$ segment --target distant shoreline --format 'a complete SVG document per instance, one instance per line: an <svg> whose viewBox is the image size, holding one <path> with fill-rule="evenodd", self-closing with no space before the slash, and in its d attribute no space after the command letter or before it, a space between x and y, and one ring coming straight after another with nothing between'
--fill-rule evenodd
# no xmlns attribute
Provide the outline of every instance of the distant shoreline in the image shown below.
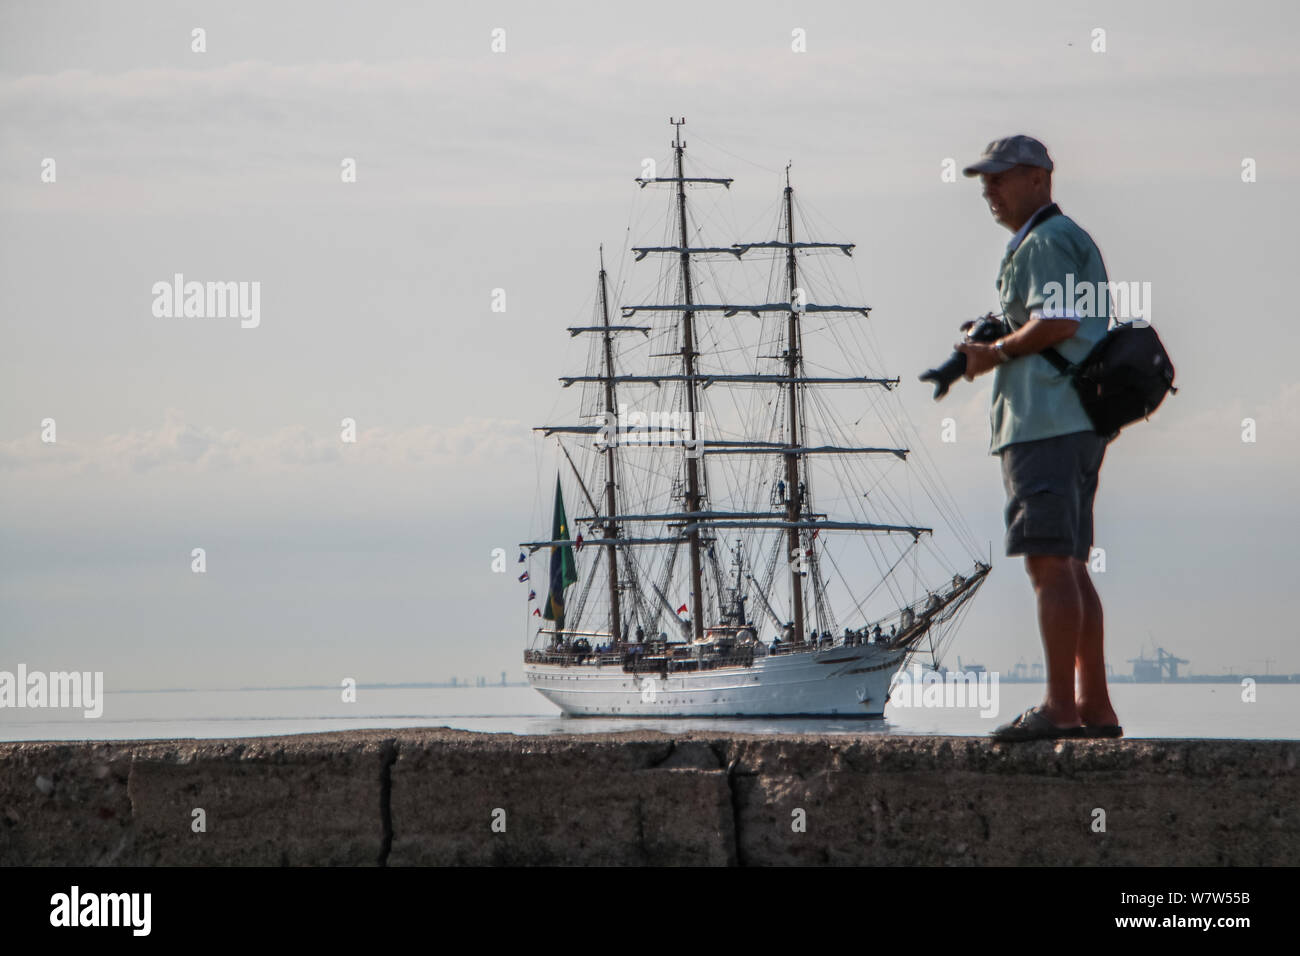
<svg viewBox="0 0 1300 956"><path fill-rule="evenodd" d="M1249 679L1259 683L1300 683L1300 674L1282 675L1190 675L1173 679L1155 680L1136 680L1130 675L1107 675L1107 683L1152 684L1240 684L1241 680ZM1045 684L1045 677L1010 677L999 674L1000 683L1028 683Z"/></svg>
<svg viewBox="0 0 1300 956"><path fill-rule="evenodd" d="M1113 683L1164 684L1237 684L1247 678L1259 683L1280 684L1300 684L1300 674L1276 675L1239 674L1235 675L1190 675L1174 679L1156 680L1136 680L1130 675L1109 675L1107 681ZM339 691L339 684L325 685L292 685L257 687L183 688L143 688L112 690L112 693L135 694L166 693L196 693L317 690ZM402 683L358 683L357 690L412 689L464 689L479 690L495 688L527 688L531 686L527 681L512 681L503 684L499 682L487 684L436 682ZM1045 684L1045 677L1013 677L1001 672L997 672L999 682L1009 684Z"/></svg>
<svg viewBox="0 0 1300 956"><path fill-rule="evenodd" d="M252 687L188 688L153 688L113 690L112 693L131 693L135 694L196 692L201 693L259 691L340 690L338 683L328 685L295 685ZM358 683L355 688L359 690L400 689L461 689L524 688L531 687L526 680L503 683L499 682L482 684L438 682L402 683Z"/></svg>

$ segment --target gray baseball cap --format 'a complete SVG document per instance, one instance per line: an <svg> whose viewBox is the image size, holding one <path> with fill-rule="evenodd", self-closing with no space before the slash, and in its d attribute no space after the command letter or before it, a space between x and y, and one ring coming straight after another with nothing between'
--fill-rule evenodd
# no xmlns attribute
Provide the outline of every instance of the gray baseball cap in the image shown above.
<svg viewBox="0 0 1300 956"><path fill-rule="evenodd" d="M989 143L979 160L962 171L966 177L973 177L983 173L998 173L1017 165L1028 165L1040 167L1049 171L1053 170L1053 164L1044 145L1034 138L1021 134L997 140Z"/></svg>

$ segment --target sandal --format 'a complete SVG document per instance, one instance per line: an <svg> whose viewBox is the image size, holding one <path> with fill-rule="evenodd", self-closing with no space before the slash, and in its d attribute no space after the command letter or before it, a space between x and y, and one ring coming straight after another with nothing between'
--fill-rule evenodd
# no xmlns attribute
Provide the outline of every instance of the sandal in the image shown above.
<svg viewBox="0 0 1300 956"><path fill-rule="evenodd" d="M1122 726L1113 724L1109 725L1088 725L1084 724L1082 728L1083 732L1080 736L1090 739L1119 738L1123 737L1123 730Z"/></svg>
<svg viewBox="0 0 1300 956"><path fill-rule="evenodd" d="M1071 727L1059 727L1044 716L1038 707L1031 707L1012 721L997 728L992 734L994 740L1000 742L1019 742L1042 739L1078 738L1085 735L1085 728L1081 726Z"/></svg>

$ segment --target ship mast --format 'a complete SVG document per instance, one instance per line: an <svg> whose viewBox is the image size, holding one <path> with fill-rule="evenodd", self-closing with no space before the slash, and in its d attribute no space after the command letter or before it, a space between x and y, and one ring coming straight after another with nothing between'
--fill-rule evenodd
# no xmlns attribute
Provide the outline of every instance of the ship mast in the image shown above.
<svg viewBox="0 0 1300 956"><path fill-rule="evenodd" d="M607 298L606 271L603 264L603 244L600 249L600 298L602 311L605 370L605 420L613 437L618 435L612 340ZM610 631L612 643L616 646L622 642L621 620L618 581L617 548L612 546L608 550L608 577L610 608ZM615 458L616 440L611 440L605 448L606 464L606 493L605 500L607 515L604 530L604 538L609 539L617 536L614 516L618 514L616 503Z"/></svg>
<svg viewBox="0 0 1300 956"><path fill-rule="evenodd" d="M788 416L790 449L799 449L798 382L798 312L796 305L802 305L798 286L793 227L792 192L787 165L784 194L786 210L787 276L790 300L787 334L788 342L785 355L789 387ZM794 450L785 453L787 497L786 504L786 519L789 523L787 548L791 578L794 635L797 642L805 639L805 618L802 581L804 565L798 525L803 504L798 465L800 455Z"/></svg>
<svg viewBox="0 0 1300 956"><path fill-rule="evenodd" d="M685 512L696 512L700 510L699 458L693 452L698 449L697 416L697 384L695 380L695 348L693 300L683 164L684 143L681 139L680 128L685 122L684 116L680 121L669 119L676 128L674 141L676 192L681 251L680 260L685 308L682 325L682 354L691 445L686 456L687 480ZM704 607L699 528L694 526L689 534L689 548L692 619L694 638L701 641L704 636Z"/></svg>
<svg viewBox="0 0 1300 956"><path fill-rule="evenodd" d="M675 127L673 177L637 177L638 185L673 182L678 246L632 246L637 262L652 253L678 256L682 297L676 302L621 305L624 319L642 312L667 312L682 315L680 353L681 369L671 374L615 374L610 335L630 330L649 336L649 326L610 324L602 253L601 296L603 324L569 328L570 334L599 333L605 338L602 374L561 376L563 385L602 383L608 422L614 411L614 384L683 384L690 423L682 509L671 513L619 514L616 509L614 451L607 448L605 514L579 520L602 521L605 534L597 541L613 553L627 547L689 546L691 635L701 641L705 632L704 540L725 528L771 529L784 534L791 574L793 626L803 641L809 616L803 580L805 566L813 575L813 590L820 613L822 597L811 537L807 562L800 546L804 530L923 534L932 529L872 522L836 521L810 511L806 472L799 460L813 454L889 455L905 460L907 448L806 445L807 424L801 402L801 385L897 386L898 378L802 374L801 317L803 312L869 314L869 306L810 303L800 291L796 254L798 249L834 249L851 256L853 243L794 240L792 191L788 167L785 194L786 236L777 240L733 243L729 246L690 246L685 182L731 185L731 178L685 176L681 128L685 120L669 119ZM787 315L785 366L780 374L698 371L695 318L714 311L726 315L780 313ZM788 434L775 441L700 438L700 388L728 384L742 385L768 384L789 389ZM691 254L732 254L738 259L751 251L780 249L786 252L786 302L696 302L691 266ZM783 511L717 511L704 505L708 496L701 452L720 455L776 454L782 456L789 494L781 503ZM619 538L617 529L623 522L666 522L679 528L677 535ZM609 569L611 636L622 639L617 572ZM592 434L602 429L592 425L555 424L536 427L545 434ZM623 566L634 594L639 595L634 562ZM672 613L673 605L656 587L655 596ZM563 542L527 542L528 547L556 546ZM765 610L776 615L765 596ZM719 602L724 589L718 577Z"/></svg>
<svg viewBox="0 0 1300 956"><path fill-rule="evenodd" d="M626 547L672 548L659 580L647 582L657 601L672 615L677 613L663 590L672 583L681 544L689 546L691 632L695 641L703 642L708 598L704 591L706 543L717 590L717 624L746 628L744 581L756 585L753 594L778 630L784 625L768 594L777 566L770 562L761 583L746 571L743 541L737 541L731 603L712 548L721 529L775 530L775 540L760 536L775 548L785 545L790 576L793 638L801 644L808 639L808 625L838 629L818 568L817 534L827 532L911 535L913 546L930 528L863 520L836 520L815 512L810 493L814 455L882 455L907 460L908 448L810 443L809 422L818 415L816 405L803 409L804 386L898 386L899 378L807 373L802 348L803 313L857 313L869 318L869 306L809 302L800 282L797 250L834 249L849 257L855 245L845 242L796 241L790 165L783 194L784 237L757 242L735 242L728 246L692 246L685 188L687 182L730 186L732 179L685 176L682 120L669 118L675 128L673 177L637 177L638 185L673 182L678 246L632 246L637 262L652 253L678 256L681 299L620 305L624 320L644 312L680 315L680 350L653 358L680 358L680 369L666 368L663 374L617 374L614 367L613 334L636 331L650 338L651 326L611 323L602 246L599 275L601 324L568 328L569 334L600 333L602 340L601 374L560 376L564 386L601 382L606 424L560 424L537 426L545 435L613 432L605 448L605 496L599 507L575 465L573 469L593 514L575 521L603 525L603 535L592 543L608 549L609 633L614 646L627 644L624 624L642 621L647 606L637 564ZM617 495L619 423L616 384L660 385L669 383L684 385L685 410L689 417L683 490L678 465L669 499L683 504L664 512L619 514ZM780 372L699 370L695 319L714 312L730 317L746 312L761 320L765 314L786 315L786 347L781 354L758 356L765 360L784 360ZM734 302L695 297L691 254L743 256L768 251L785 251L787 300ZM784 427L757 437L702 439L699 417L703 388L770 385L788 402ZM761 510L719 510L709 494L701 452L711 455L780 455L787 493ZM915 652L921 639L952 619L981 585L991 566L978 561L972 576L954 575L951 587L900 609L898 633L888 649ZM620 527L641 522L661 523L672 530L620 536ZM617 556L620 552L633 618L623 621ZM522 543L531 550L570 546L568 538ZM583 602L596 581L594 565L583 587ZM728 666L724 650L706 660ZM776 280L779 258L773 256L771 280ZM883 573L887 579L902 558ZM673 653L660 656L665 667ZM939 657L932 639L930 652Z"/></svg>

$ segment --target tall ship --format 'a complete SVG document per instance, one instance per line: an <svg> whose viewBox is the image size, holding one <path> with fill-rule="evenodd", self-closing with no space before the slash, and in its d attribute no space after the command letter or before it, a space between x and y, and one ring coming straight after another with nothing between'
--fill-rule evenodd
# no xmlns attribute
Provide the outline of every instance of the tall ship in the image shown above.
<svg viewBox="0 0 1300 956"><path fill-rule="evenodd" d="M566 330L589 347L586 369L559 379L577 405L536 430L555 456L540 468L537 524L547 531L520 545L529 621L523 669L531 685L567 715L613 717L882 716L893 678L918 655L936 667L989 570L927 453L906 447L914 430L896 393L900 380L880 370L867 306L853 303L837 275L855 244L817 239L821 222L796 196L787 164L779 199L769 207L768 232L723 244L714 233L735 228L727 198L734 181L687 154L682 120L675 119L670 155L643 160L638 198L660 190L662 204L646 201L629 229L658 228L659 234L623 251L619 277L611 283L602 250L589 319ZM917 499L948 529L942 536L910 516Z"/></svg>

